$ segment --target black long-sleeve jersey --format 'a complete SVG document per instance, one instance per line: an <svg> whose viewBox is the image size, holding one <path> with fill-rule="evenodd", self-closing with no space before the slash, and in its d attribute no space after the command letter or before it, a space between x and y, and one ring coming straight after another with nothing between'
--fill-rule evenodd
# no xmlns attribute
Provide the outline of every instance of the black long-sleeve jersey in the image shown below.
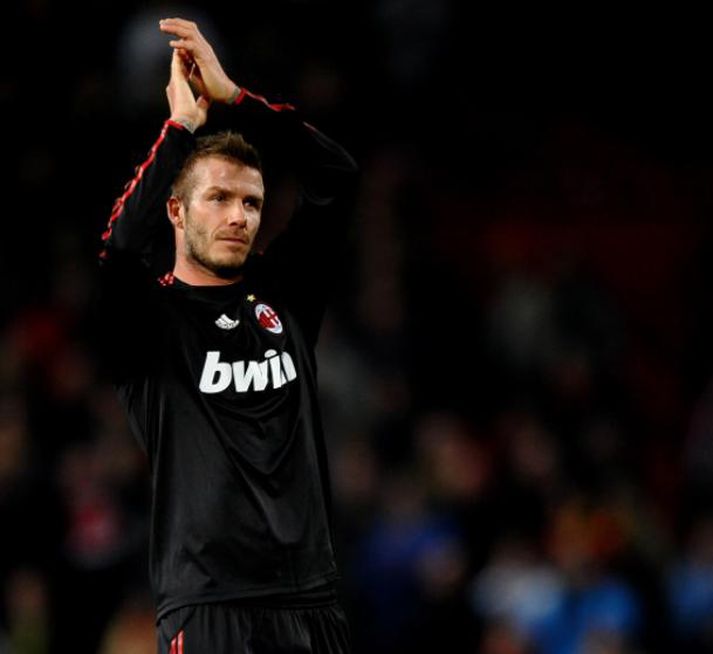
<svg viewBox="0 0 713 654"><path fill-rule="evenodd" d="M291 106L270 104L263 98L243 90L233 108L237 128L254 117L268 118L263 127L275 130L296 165L301 187L296 208L286 228L263 253L248 256L241 281L225 286L190 286L168 274L158 278L151 272L168 222L165 206L172 182L195 143L193 135L177 123L167 120L149 155L114 206L101 254L102 312L111 369L132 430L147 453L152 477L150 575L159 617L180 606L215 601L305 593L333 582L337 575L331 530L329 480L318 404L314 350L331 274L323 244L340 231L344 200L353 184L356 163L341 147L301 120Z"/></svg>

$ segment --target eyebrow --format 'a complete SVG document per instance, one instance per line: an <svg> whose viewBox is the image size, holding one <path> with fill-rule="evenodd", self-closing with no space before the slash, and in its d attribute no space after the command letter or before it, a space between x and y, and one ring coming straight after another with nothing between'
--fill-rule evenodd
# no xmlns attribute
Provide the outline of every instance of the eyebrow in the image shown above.
<svg viewBox="0 0 713 654"><path fill-rule="evenodd" d="M204 192L205 196L218 192L222 193L231 197L233 197L238 194L235 190L228 187L216 185L210 185ZM260 208L263 206L265 201L264 194L259 192L255 193L250 192L245 194L244 199L252 201Z"/></svg>
<svg viewBox="0 0 713 654"><path fill-rule="evenodd" d="M227 186L213 185L207 187L204 192L208 193L219 191L228 194L233 195L237 194L237 191ZM255 193L247 193L246 196L252 199L258 199L262 200L264 198L264 194L259 191Z"/></svg>

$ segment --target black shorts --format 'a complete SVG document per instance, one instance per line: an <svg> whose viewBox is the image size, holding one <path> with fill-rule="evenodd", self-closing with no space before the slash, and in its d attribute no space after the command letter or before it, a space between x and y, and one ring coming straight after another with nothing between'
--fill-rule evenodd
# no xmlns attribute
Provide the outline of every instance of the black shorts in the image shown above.
<svg viewBox="0 0 713 654"><path fill-rule="evenodd" d="M300 654L346 654L350 653L349 640L349 628L343 611L337 602L323 606L303 608L274 608L259 606L251 606L236 602L188 606L172 611L158 622L158 654L277 654L281 653Z"/></svg>

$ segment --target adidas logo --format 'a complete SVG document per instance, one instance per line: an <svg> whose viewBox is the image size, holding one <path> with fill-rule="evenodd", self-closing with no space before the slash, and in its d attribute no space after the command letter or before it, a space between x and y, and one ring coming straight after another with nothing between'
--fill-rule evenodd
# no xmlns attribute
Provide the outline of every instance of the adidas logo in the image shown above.
<svg viewBox="0 0 713 654"><path fill-rule="evenodd" d="M215 322L215 323L219 328L227 330L231 330L237 327L239 323L239 319L231 320L226 314L222 314Z"/></svg>

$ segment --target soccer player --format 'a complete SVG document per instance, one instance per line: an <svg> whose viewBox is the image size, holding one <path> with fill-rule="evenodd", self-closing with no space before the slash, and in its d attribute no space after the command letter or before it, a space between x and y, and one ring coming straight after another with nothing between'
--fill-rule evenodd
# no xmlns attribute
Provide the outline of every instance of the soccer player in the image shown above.
<svg viewBox="0 0 713 654"><path fill-rule="evenodd" d="M336 568L331 528L329 480L317 396L314 348L326 300L334 254L329 239L337 238L357 171L354 161L341 147L299 119L291 105L275 105L235 84L226 74L210 45L193 22L175 18L160 21L160 30L172 35L173 53L167 95L171 114L147 157L116 202L105 234L101 264L103 321L111 370L131 427L147 453L152 479L150 574L157 611L159 652L175 654L210 653L348 652L348 628L335 593ZM251 252L266 195L259 155L238 133L224 132L195 139L193 132L204 125L213 103L229 104L237 125L254 122L280 138L286 161L293 162L301 185L297 205L286 229L260 254ZM153 269L161 259L162 234L168 225L175 250L173 270L156 278Z"/></svg>

